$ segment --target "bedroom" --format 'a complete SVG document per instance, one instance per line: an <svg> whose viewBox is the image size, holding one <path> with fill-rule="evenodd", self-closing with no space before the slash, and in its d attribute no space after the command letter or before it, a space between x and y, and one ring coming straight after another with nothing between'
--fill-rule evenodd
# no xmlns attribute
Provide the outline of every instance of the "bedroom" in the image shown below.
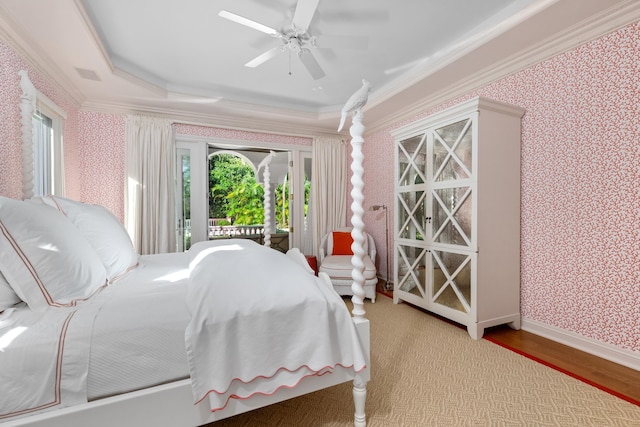
<svg viewBox="0 0 640 427"><path fill-rule="evenodd" d="M365 199L372 203L394 206L393 164L394 141L390 132L400 126L478 95L521 106L527 111L522 122L521 310L523 328L640 370L640 338L638 230L638 166L640 158L638 147L639 76L640 12L636 1L559 1L539 2L540 13L523 24L547 28L553 37L521 41L515 32L510 42L524 44L519 55L506 49L508 37L495 39L492 51L473 51L396 95L375 101L365 111ZM36 87L68 113L65 129L66 194L71 198L106 206L121 219L125 216L123 195L125 114L129 113L128 106L93 103L89 97L82 103L59 68L44 57L38 33L26 34L15 28L6 7L16 2L2 1L0 57L1 68L2 118L0 153L0 196L21 199L22 185L18 70L27 69ZM332 135L338 116L337 111L328 119L309 121L281 121L233 116L208 118L198 115L200 123L174 124L176 134L207 138L311 146L313 136ZM380 248L380 261L386 254L384 225L372 216L365 216L366 227ZM77 19L75 2L69 1L62 6L70 8L70 15ZM198 114L175 112L178 122ZM345 97L360 85L352 81ZM488 56L496 49L507 57ZM486 58L498 66L491 69Z"/></svg>

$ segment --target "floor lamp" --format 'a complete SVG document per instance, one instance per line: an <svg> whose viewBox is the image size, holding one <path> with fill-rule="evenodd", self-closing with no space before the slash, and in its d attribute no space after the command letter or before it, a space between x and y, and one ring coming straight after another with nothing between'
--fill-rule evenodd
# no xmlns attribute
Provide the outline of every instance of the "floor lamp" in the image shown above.
<svg viewBox="0 0 640 427"><path fill-rule="evenodd" d="M375 211L384 210L385 216L385 236L386 258L386 276L384 290L388 291L393 290L393 283L389 279L389 258L390 260L389 251L388 223L388 210L387 206L383 204L384 205L373 205L369 207L369 211Z"/></svg>

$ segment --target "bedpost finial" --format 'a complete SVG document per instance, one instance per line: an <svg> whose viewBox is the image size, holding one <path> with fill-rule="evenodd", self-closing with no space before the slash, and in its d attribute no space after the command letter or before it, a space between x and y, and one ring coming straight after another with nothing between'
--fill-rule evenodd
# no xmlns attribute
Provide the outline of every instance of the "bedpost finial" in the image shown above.
<svg viewBox="0 0 640 427"><path fill-rule="evenodd" d="M361 88L356 91L347 101L342 109L341 114L341 118L338 130L339 133L342 129L347 117L350 112L357 114L359 113L368 100L368 96L370 91L371 85L367 80L363 78Z"/></svg>

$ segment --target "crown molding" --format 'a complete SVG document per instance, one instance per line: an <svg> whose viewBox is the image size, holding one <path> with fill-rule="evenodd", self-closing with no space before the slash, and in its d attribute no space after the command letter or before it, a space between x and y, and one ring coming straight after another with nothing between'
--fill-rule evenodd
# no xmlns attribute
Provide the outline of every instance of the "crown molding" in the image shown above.
<svg viewBox="0 0 640 427"><path fill-rule="evenodd" d="M452 64L459 59L488 43L514 27L539 13L543 10L557 2L559 0L539 0L510 18L486 30L482 33L460 41L446 52L423 59L424 64L418 68L415 72L411 73L401 82L395 81L375 92L369 99L369 105L374 106L382 103L392 97L398 92L409 89L437 71L443 69Z"/></svg>
<svg viewBox="0 0 640 427"><path fill-rule="evenodd" d="M82 106L82 111L90 111L116 115L137 114L148 115L170 119L175 123L179 123L198 126L211 127L242 131L309 138L321 136L337 137L337 133L329 130L322 126L313 124L314 120L309 120L310 123L296 121L292 121L290 116L285 117L289 120L284 120L285 115L277 120L270 117L261 117L254 115L247 117L224 114L189 112L182 110L146 106L138 107L123 103L91 102L85 102Z"/></svg>
<svg viewBox="0 0 640 427"><path fill-rule="evenodd" d="M57 88L78 108L85 99L84 95L75 87L67 77L51 60L45 52L40 49L22 29L15 25L13 20L8 12L0 4L0 39L4 41L20 56L39 74L49 83Z"/></svg>
<svg viewBox="0 0 640 427"><path fill-rule="evenodd" d="M388 115L383 119L368 125L367 134L371 134L396 125L400 122L411 119L423 112L473 91L546 60L629 25L640 20L640 2L633 0L627 0L592 17L591 18L569 27L559 34L554 35L533 45L528 49L482 69L475 73L467 76L464 81L457 81L417 101L410 104L393 114Z"/></svg>

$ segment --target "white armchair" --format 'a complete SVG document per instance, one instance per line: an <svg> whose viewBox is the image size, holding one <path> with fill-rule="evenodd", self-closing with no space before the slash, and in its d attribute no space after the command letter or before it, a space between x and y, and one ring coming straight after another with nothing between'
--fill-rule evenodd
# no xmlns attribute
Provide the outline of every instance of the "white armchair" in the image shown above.
<svg viewBox="0 0 640 427"><path fill-rule="evenodd" d="M322 240L319 251L319 272L323 272L328 275L335 290L341 295L353 295L351 288L353 280L351 276L352 268L351 260L352 254L350 246L353 241L350 236L351 228L342 228L330 232L325 235ZM369 255L364 257L365 269L363 273L365 280L364 288L365 292L365 297L370 299L374 303L376 298L377 272L375 265L376 249L373 238L365 232L366 237L364 246L365 252Z"/></svg>

